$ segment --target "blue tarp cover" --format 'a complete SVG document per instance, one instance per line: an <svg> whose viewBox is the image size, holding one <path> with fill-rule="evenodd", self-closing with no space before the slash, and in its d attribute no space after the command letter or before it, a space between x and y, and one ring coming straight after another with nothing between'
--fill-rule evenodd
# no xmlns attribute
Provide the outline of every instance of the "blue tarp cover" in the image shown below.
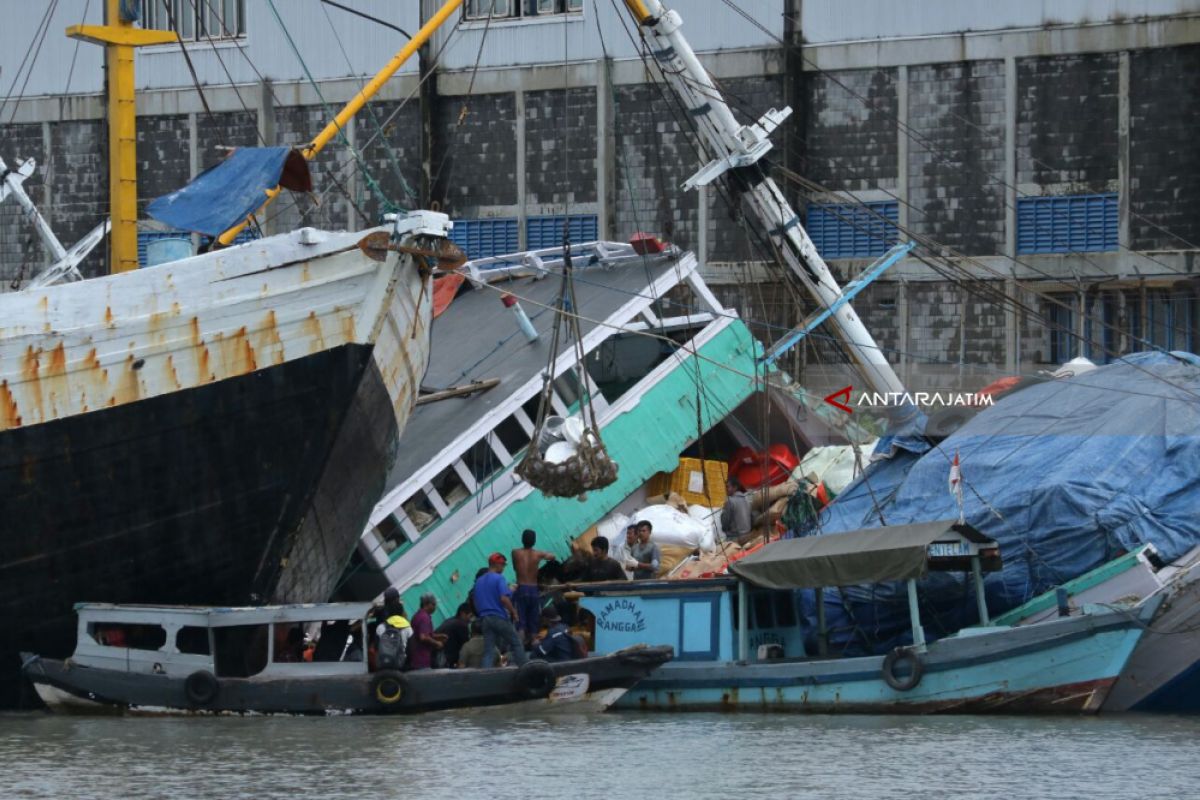
<svg viewBox="0 0 1200 800"><path fill-rule="evenodd" d="M890 440L892 457L872 464L865 475L845 490L821 517L821 534L957 517L957 505L948 488L950 462L958 452L964 484L965 521L999 543L1005 569L985 579L989 610L998 614L1143 544L1152 543L1165 561L1175 560L1200 541L1200 359L1190 354L1144 353L1069 379L1046 381L1003 397L938 445L924 452L905 434ZM836 643L854 651L881 651L908 639L909 622L904 586L891 584L826 590L826 601ZM973 594L961 575L931 575L920 584L923 620L933 637L976 622ZM806 621L815 626L813 594L805 591Z"/></svg>
<svg viewBox="0 0 1200 800"><path fill-rule="evenodd" d="M304 158L288 147L246 147L235 150L219 164L203 172L181 189L156 199L148 205L147 212L151 217L179 229L197 232L215 237L241 222L258 209L266 199L266 191L281 184L292 188L284 174L286 164L289 174L295 170L297 158L302 164ZM304 165L300 185L306 181L311 190L311 180Z"/></svg>

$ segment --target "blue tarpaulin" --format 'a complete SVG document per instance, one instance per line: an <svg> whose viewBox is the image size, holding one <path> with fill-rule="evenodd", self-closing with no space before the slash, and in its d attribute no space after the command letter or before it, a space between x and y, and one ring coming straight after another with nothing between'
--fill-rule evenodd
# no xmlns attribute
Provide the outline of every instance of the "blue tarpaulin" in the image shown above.
<svg viewBox="0 0 1200 800"><path fill-rule="evenodd" d="M236 149L220 163L202 173L181 189L156 199L148 205L147 212L151 217L179 229L196 232L215 237L243 221L265 202L267 190L280 186L300 191L311 191L311 180L304 157L289 147L247 147Z"/></svg>
<svg viewBox="0 0 1200 800"><path fill-rule="evenodd" d="M1153 544L1165 561L1175 560L1200 542L1200 359L1190 354L1144 353L1070 378L1039 383L1001 398L935 447L921 453L908 435L892 439L892 457L872 464L864 476L848 487L821 517L821 534L958 517L958 508L948 486L950 464L957 451L961 462L965 520L999 543L1005 568L985 579L989 610L999 614L1145 543ZM835 643L851 652L882 651L908 639L909 619L904 586L894 584L826 590L826 603ZM934 637L977 622L969 581L955 574L932 574L918 586L924 623ZM812 591L803 596L806 622L816 627Z"/></svg>

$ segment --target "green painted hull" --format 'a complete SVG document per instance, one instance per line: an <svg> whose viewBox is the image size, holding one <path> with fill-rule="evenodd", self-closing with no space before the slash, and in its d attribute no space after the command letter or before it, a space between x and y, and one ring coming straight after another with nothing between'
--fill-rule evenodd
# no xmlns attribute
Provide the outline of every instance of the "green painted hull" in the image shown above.
<svg viewBox="0 0 1200 800"><path fill-rule="evenodd" d="M522 530L530 527L538 532L537 547L567 557L571 540L609 513L657 472L674 470L678 465L678 454L753 394L760 347L742 321L734 320L699 347L700 358L687 357L639 397L636 404L602 424L602 439L619 468L618 481L602 490L589 492L585 500L546 497L536 490L511 503L433 568L431 575L407 588L402 595L407 608L417 608L420 594L431 591L441 600L439 612L450 613L464 600L478 567L486 566L490 552L506 553L520 544ZM613 406L622 408L627 398L622 396ZM515 581L510 568L507 577Z"/></svg>

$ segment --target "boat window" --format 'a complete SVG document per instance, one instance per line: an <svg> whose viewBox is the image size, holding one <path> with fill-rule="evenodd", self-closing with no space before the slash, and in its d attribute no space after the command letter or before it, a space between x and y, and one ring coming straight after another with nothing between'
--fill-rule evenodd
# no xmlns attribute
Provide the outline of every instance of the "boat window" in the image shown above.
<svg viewBox="0 0 1200 800"><path fill-rule="evenodd" d="M184 626L178 630L176 637L176 647L180 653L202 655L210 655L209 632L207 628L196 626Z"/></svg>
<svg viewBox="0 0 1200 800"><path fill-rule="evenodd" d="M267 665L269 624L221 627L214 629L214 663L217 677L250 677L262 671Z"/></svg>
<svg viewBox="0 0 1200 800"><path fill-rule="evenodd" d="M273 627L274 642L273 659L274 663L299 663L304 661L305 640L303 626L298 623L291 624L275 623Z"/></svg>
<svg viewBox="0 0 1200 800"><path fill-rule="evenodd" d="M489 442L490 434L470 447L462 457L463 461L474 476L480 485L502 468L504 465L490 446Z"/></svg>
<svg viewBox="0 0 1200 800"><path fill-rule="evenodd" d="M156 651L162 648L167 638L165 630L160 625L98 622L89 624L88 629L89 635L99 644L110 647L118 647L139 650Z"/></svg>
<svg viewBox="0 0 1200 800"><path fill-rule="evenodd" d="M777 627L794 627L797 622L795 608L794 596L792 592L775 592L773 594L775 601L775 621Z"/></svg>
<svg viewBox="0 0 1200 800"><path fill-rule="evenodd" d="M374 533L386 553L390 553L408 544L411 540L395 516L390 513L373 528Z"/></svg>
<svg viewBox="0 0 1200 800"><path fill-rule="evenodd" d="M469 498L471 494L452 464L444 469L430 481L440 495L448 510L452 510Z"/></svg>
<svg viewBox="0 0 1200 800"><path fill-rule="evenodd" d="M672 345L659 339L638 335L619 335L608 338L587 356L585 364L591 380L608 403L612 404L645 377L675 349Z"/></svg>
<svg viewBox="0 0 1200 800"><path fill-rule="evenodd" d="M402 504L402 508L419 532L424 531L436 522L439 518L435 509L423 491L419 491Z"/></svg>
<svg viewBox="0 0 1200 800"><path fill-rule="evenodd" d="M775 622L773 610L773 602L772 593L764 592L757 592L752 595L752 606L754 622L751 627L762 628L768 628L775 627Z"/></svg>
<svg viewBox="0 0 1200 800"><path fill-rule="evenodd" d="M514 416L510 416L495 427L495 433L503 446L511 454L516 455L530 443L530 437Z"/></svg>
<svg viewBox="0 0 1200 800"><path fill-rule="evenodd" d="M344 653L349 654L350 636L350 622L346 620L334 620L323 622L316 634L316 641L311 660L315 662L334 662L341 661Z"/></svg>

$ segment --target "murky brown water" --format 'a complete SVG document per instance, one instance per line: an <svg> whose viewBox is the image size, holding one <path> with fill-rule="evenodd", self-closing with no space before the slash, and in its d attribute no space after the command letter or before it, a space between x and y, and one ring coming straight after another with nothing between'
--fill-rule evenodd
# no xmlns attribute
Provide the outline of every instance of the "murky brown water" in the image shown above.
<svg viewBox="0 0 1200 800"><path fill-rule="evenodd" d="M595 717L508 719L502 717L129 719L58 717L40 714L0 714L0 798L86 799L91 798L284 798L298 800L334 798L566 798L615 800L628 797L739 800L743 798L997 798L1190 798L1200 796L1200 718L1131 716L1102 718L836 717L615 714Z"/></svg>

